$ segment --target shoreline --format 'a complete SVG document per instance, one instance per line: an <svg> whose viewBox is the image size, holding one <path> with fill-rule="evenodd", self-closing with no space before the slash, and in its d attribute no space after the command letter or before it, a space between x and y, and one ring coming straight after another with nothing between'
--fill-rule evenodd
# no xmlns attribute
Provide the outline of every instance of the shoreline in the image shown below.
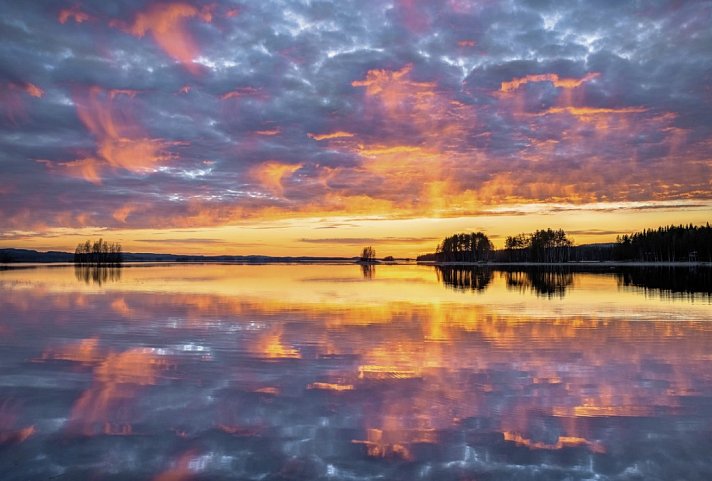
<svg viewBox="0 0 712 481"><path fill-rule="evenodd" d="M699 267L712 268L712 262L699 261L695 262L678 261L674 262L610 261L579 261L556 263L517 262L463 262L407 261L403 260L371 262L366 263L347 259L335 259L331 260L323 259L266 260L262 259L253 261L207 260L178 261L174 260L152 260L123 262L121 265L103 266L98 267L111 267L116 268L138 266L159 265L284 265L334 265L389 266L408 265L450 267L490 267L495 268L518 267L563 267L586 268L659 267ZM39 267L67 267L71 266L86 267L97 267L90 265L81 265L70 262L30 262L18 262L0 263L0 268Z"/></svg>
<svg viewBox="0 0 712 481"><path fill-rule="evenodd" d="M650 262L644 261L578 261L554 263L520 262L448 262L426 261L418 261L418 265L444 266L501 267L540 267L538 266L569 267L712 267L712 262L699 261L695 262L681 261Z"/></svg>

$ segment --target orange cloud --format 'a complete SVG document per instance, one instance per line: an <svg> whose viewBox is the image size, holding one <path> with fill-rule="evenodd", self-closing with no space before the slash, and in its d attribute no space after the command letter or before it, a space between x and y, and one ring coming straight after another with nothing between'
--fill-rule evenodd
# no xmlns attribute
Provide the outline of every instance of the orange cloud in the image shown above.
<svg viewBox="0 0 712 481"><path fill-rule="evenodd" d="M115 103L116 97L122 95L133 97L136 92L121 90L106 91L98 87L91 87L87 94L74 96L78 116L87 129L97 139L97 155L73 161L64 165L72 171L79 172L86 180L96 183L100 181L100 172L103 166L124 169L133 172L141 172L153 169L171 157L164 152L165 142L147 137L140 126L129 119Z"/></svg>
<svg viewBox="0 0 712 481"><path fill-rule="evenodd" d="M59 164L63 169L67 173L71 176L82 178L87 181L99 185L102 183L101 174L101 161L92 157L87 157L85 158L79 159Z"/></svg>
<svg viewBox="0 0 712 481"><path fill-rule="evenodd" d="M90 16L86 13L81 11L77 5L71 6L73 7L63 9L59 12L58 19L61 24L65 24L68 20L73 19L77 23L82 23L90 19Z"/></svg>
<svg viewBox="0 0 712 481"><path fill-rule="evenodd" d="M435 87L435 82L415 82L408 79L409 74L412 70L413 66L409 64L397 71L393 71L381 69L368 70L365 80L353 81L351 86L358 87L366 87L366 96L379 98L388 112L394 112L405 103L414 100L413 95L417 95L417 92L429 91Z"/></svg>
<svg viewBox="0 0 712 481"><path fill-rule="evenodd" d="M185 27L186 20L190 18L197 18L205 22L212 22L212 6L206 6L201 9L187 3L177 2L173 3L154 3L144 11L138 13L131 25L124 25L114 20L111 25L120 27L128 33L140 38L150 33L157 44L168 55L181 63L189 71L194 74L198 74L201 68L193 62L199 55L199 49L196 43Z"/></svg>
<svg viewBox="0 0 712 481"><path fill-rule="evenodd" d="M570 106L568 107L557 107L551 108L544 112L544 114L549 114L568 113L577 117L587 117L596 115L615 114L621 114L638 113L647 112L646 108L639 107L611 108L574 107Z"/></svg>
<svg viewBox="0 0 712 481"><path fill-rule="evenodd" d="M287 164L275 161L268 161L255 167L251 171L251 176L259 182L262 186L275 195L282 197L284 196L284 180L302 167L302 164Z"/></svg>
<svg viewBox="0 0 712 481"><path fill-rule="evenodd" d="M44 90L31 83L26 83L24 87L24 89L27 93L33 97L39 98L43 96L44 94Z"/></svg>
<svg viewBox="0 0 712 481"><path fill-rule="evenodd" d="M571 78L561 78L556 74L546 74L528 75L524 77L514 79L508 82L502 82L500 90L502 92L510 92L517 89L521 86L531 82L550 82L556 87L569 89L578 87L584 83L597 77L601 74L594 72L592 72L579 79Z"/></svg>
<svg viewBox="0 0 712 481"><path fill-rule="evenodd" d="M88 91L75 95L75 102L78 117L98 143L95 155L90 155L70 161L56 164L39 159L50 170L59 170L71 176L82 178L87 181L98 185L102 184L102 173L107 169L122 169L132 172L144 172L152 170L164 162L170 159L171 155L166 152L167 142L147 137L140 125L132 121L129 114L117 104L117 99L122 96L132 99L139 92L132 90L105 90L99 87L90 87ZM119 211L119 217L126 217Z"/></svg>
<svg viewBox="0 0 712 481"><path fill-rule="evenodd" d="M477 119L474 109L461 103L438 88L436 82L418 82L411 79L412 65L407 65L398 71L378 70L367 71L366 79L352 82L353 87L365 87L366 113L375 120L380 121L386 120L383 131L379 133L379 144L389 144L402 145L410 143L434 147L444 150L449 150L448 143L463 137L467 131L476 125ZM403 134L403 128L409 130L406 138Z"/></svg>
<svg viewBox="0 0 712 481"><path fill-rule="evenodd" d="M270 129L268 130L259 130L254 132L258 135L265 136L275 136L280 134L282 132L278 129Z"/></svg>
<svg viewBox="0 0 712 481"><path fill-rule="evenodd" d="M470 165L479 157L476 152L462 152L457 147L469 130L477 125L477 116L473 107L462 104L438 88L435 82L419 82L411 79L412 66L408 65L398 70L369 70L365 79L352 82L353 87L365 87L365 113L377 122L384 122L377 139L362 138L357 142L344 142L344 148L362 158L362 163L358 172L359 177L372 179L372 184L388 186L371 194L382 197L371 202L384 209L388 203L395 203L400 213L432 214L443 209L453 196L462 193L462 189L456 185L458 181L454 175L456 166ZM335 168L328 172L329 180L337 179L346 173L343 169Z"/></svg>
<svg viewBox="0 0 712 481"><path fill-rule="evenodd" d="M606 453L605 445L597 441L590 441L584 438L571 436L559 436L555 444L550 444L525 438L518 433L506 431L503 433L505 441L513 442L519 446L525 446L530 449L557 450L569 447L586 446L593 452L598 453Z"/></svg>
<svg viewBox="0 0 712 481"><path fill-rule="evenodd" d="M475 40L464 39L457 42L457 45L462 48L470 47L474 47L476 44Z"/></svg>
<svg viewBox="0 0 712 481"><path fill-rule="evenodd" d="M126 223L127 217L139 207L133 204L126 204L121 207L115 210L112 215L113 218L122 223Z"/></svg>
<svg viewBox="0 0 712 481"><path fill-rule="evenodd" d="M307 136L317 141L334 139L339 138L347 138L354 137L355 134L349 132L341 131L331 132L333 133L323 134L319 134L309 133Z"/></svg>

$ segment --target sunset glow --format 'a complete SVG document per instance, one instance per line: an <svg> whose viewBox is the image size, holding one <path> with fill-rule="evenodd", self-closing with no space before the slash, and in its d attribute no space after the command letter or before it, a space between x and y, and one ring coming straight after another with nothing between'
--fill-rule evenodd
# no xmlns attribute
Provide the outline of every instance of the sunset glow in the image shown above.
<svg viewBox="0 0 712 481"><path fill-rule="evenodd" d="M701 224L712 220L712 98L709 72L712 65L710 6L705 2L661 2L647 6L620 2L572 4L451 0L312 3L178 1L95 2L71 0L52 3L6 2L2 21L6 34L0 48L0 247L72 251L79 240L101 236L121 243L125 251L191 254L236 254L353 256L365 245L373 245L380 256L412 257L433 250L441 238L456 231L485 231L498 248L506 236L545 227L564 228L577 244L612 241L621 234L666 224Z"/></svg>

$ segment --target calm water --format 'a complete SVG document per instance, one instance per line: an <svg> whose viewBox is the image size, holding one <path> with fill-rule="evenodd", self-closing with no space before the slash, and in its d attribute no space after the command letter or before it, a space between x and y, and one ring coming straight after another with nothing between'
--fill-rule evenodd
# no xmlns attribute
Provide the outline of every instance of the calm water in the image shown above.
<svg viewBox="0 0 712 481"><path fill-rule="evenodd" d="M213 480L712 480L712 284L709 271L665 270L614 272L440 270L424 266L378 266L372 269L351 265L160 265L97 271L55 267L0 271L0 480Z"/></svg>

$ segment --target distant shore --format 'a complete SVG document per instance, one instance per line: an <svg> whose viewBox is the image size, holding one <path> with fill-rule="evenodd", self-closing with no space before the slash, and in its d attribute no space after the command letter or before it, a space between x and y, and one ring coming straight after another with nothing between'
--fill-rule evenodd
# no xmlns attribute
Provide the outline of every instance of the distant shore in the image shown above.
<svg viewBox="0 0 712 481"><path fill-rule="evenodd" d="M540 262L447 262L425 261L418 261L418 265L446 266L489 267L527 267L550 266L561 267L565 266L574 267L701 267L712 267L712 262L667 261L655 262L633 261L576 261L556 263Z"/></svg>
<svg viewBox="0 0 712 481"><path fill-rule="evenodd" d="M695 267L712 268L712 262L657 262L619 261L548 263L520 262L444 262L404 260L365 263L346 258L340 259L320 259L298 258L288 259L282 258L268 259L262 258L258 260L232 260L214 259L192 260L136 260L124 262L119 266L105 266L79 265L72 262L62 261L36 261L0 262L0 268L60 267L77 266L88 268L96 267L107 268L136 267L140 266L201 264L244 265L341 265L384 266L413 265L437 267L490 268L498 269L515 268L562 267L577 269L587 269L639 267Z"/></svg>
<svg viewBox="0 0 712 481"><path fill-rule="evenodd" d="M306 256L278 256L256 255L202 255L180 254L144 253L124 252L122 256L122 263L204 263L208 262L215 263L253 264L270 263L311 263L315 262L330 263L354 263L359 257ZM28 249L0 248L0 264L55 263L74 263L74 253L55 251L42 252Z"/></svg>
<svg viewBox="0 0 712 481"><path fill-rule="evenodd" d="M587 261L551 262L504 262L500 261L478 262L451 261L447 262L424 260L418 261L413 258L376 259L368 261L364 261L358 257L302 256L233 255L221 255L213 256L145 253L123 253L123 265L167 264L171 263L184 264L192 263L197 264L206 263L255 265L266 264L353 264L365 266L388 265L418 265L450 267L491 267L495 268L518 267L590 267L594 268L639 267L712 267L712 261L661 261L657 262L641 261ZM24 249L0 249L0 265L6 266L37 265L73 265L73 254L59 251L42 252Z"/></svg>

